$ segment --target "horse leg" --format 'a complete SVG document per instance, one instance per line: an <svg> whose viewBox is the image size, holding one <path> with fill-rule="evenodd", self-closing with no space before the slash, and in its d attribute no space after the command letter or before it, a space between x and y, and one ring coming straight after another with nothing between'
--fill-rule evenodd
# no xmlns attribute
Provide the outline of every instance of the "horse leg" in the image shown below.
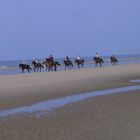
<svg viewBox="0 0 140 140"><path fill-rule="evenodd" d="M51 66L51 71L53 71L53 66Z"/></svg>
<svg viewBox="0 0 140 140"><path fill-rule="evenodd" d="M97 62L96 64L95 62L95 69L98 65Z"/></svg>
<svg viewBox="0 0 140 140"><path fill-rule="evenodd" d="M46 65L46 71L48 68L46 63Z"/></svg>
<svg viewBox="0 0 140 140"><path fill-rule="evenodd" d="M39 67L37 67L37 73L39 71Z"/></svg>
<svg viewBox="0 0 140 140"><path fill-rule="evenodd" d="M21 70L21 73L23 73L23 67Z"/></svg>
<svg viewBox="0 0 140 140"><path fill-rule="evenodd" d="M78 63L78 68L79 70L80 66Z"/></svg>
<svg viewBox="0 0 140 140"><path fill-rule="evenodd" d="M71 69L74 69L73 63L71 66Z"/></svg>
<svg viewBox="0 0 140 140"><path fill-rule="evenodd" d="M54 71L57 71L57 66L54 66Z"/></svg>
<svg viewBox="0 0 140 140"><path fill-rule="evenodd" d="M22 73L25 73L24 69L22 69Z"/></svg>
<svg viewBox="0 0 140 140"><path fill-rule="evenodd" d="M50 67L48 67L48 73L50 71Z"/></svg>

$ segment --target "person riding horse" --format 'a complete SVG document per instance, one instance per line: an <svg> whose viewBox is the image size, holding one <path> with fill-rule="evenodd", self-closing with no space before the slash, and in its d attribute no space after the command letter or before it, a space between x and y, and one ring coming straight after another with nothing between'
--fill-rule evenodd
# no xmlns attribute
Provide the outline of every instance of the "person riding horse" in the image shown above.
<svg viewBox="0 0 140 140"><path fill-rule="evenodd" d="M80 54L79 56L78 54L76 60L81 60Z"/></svg>
<svg viewBox="0 0 140 140"><path fill-rule="evenodd" d="M37 59L32 61L32 65L34 68L34 72L39 71L41 72L42 68L44 68L43 64L41 63L39 63L39 61Z"/></svg>
<svg viewBox="0 0 140 140"><path fill-rule="evenodd" d="M54 61L53 55L50 55L49 58L53 63Z"/></svg>
<svg viewBox="0 0 140 140"><path fill-rule="evenodd" d="M54 59L52 55L50 55L49 58L45 58L45 59L42 64L46 66L46 69L48 69L48 71L57 71L57 66L61 66L61 65L58 61L54 61Z"/></svg>
<svg viewBox="0 0 140 140"><path fill-rule="evenodd" d="M66 71L68 67L68 70L73 68L73 64L71 60L70 60L68 56L65 57L67 58L63 61L64 67L65 65L65 69Z"/></svg>
<svg viewBox="0 0 140 140"><path fill-rule="evenodd" d="M67 56L66 55L66 60L69 61L70 61L69 57Z"/></svg>
<svg viewBox="0 0 140 140"><path fill-rule="evenodd" d="M78 66L79 69L81 64L81 67L84 67L84 64L85 60L84 59L80 59L82 58L78 55L75 61L75 62Z"/></svg>
<svg viewBox="0 0 140 140"><path fill-rule="evenodd" d="M111 62L110 63L114 65L116 65L117 61L118 62L117 58L113 55L111 56L110 57Z"/></svg>
<svg viewBox="0 0 140 140"><path fill-rule="evenodd" d="M95 58L94 56L93 61L95 61L95 67L98 67L98 63L100 67L102 67L102 63L104 63L103 59L100 57L98 53L96 53Z"/></svg>

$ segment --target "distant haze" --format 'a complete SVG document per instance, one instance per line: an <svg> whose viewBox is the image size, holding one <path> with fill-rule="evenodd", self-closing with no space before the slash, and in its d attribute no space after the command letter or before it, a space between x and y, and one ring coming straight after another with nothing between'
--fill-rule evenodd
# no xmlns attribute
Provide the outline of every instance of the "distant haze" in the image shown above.
<svg viewBox="0 0 140 140"><path fill-rule="evenodd" d="M68 55L73 57L77 55L86 56L92 56L99 51L100 55L121 54L140 54L140 0L1 0L0 3L0 60L9 60L20 59L39 58L47 56L52 54L56 57L64 57Z"/></svg>

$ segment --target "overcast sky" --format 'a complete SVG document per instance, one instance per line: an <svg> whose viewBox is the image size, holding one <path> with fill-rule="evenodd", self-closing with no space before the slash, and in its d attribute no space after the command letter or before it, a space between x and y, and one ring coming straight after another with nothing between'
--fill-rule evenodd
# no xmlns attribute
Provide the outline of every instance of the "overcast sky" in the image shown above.
<svg viewBox="0 0 140 140"><path fill-rule="evenodd" d="M120 54L140 54L140 0L1 0L0 3L0 60L7 60L33 58L39 57L39 58L47 56L52 53L56 57L63 57L67 55L72 56L76 56L78 53L82 56L93 56L98 51L101 55Z"/></svg>

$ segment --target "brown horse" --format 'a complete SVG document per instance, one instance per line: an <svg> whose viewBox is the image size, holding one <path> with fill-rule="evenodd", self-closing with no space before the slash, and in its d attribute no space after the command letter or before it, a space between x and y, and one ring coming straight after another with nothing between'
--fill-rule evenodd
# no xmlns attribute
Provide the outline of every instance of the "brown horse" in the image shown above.
<svg viewBox="0 0 140 140"><path fill-rule="evenodd" d="M30 66L27 64L19 64L19 69L21 69L21 73L25 73L25 70L29 71L28 72L29 74L30 70L32 70Z"/></svg>
<svg viewBox="0 0 140 140"><path fill-rule="evenodd" d="M61 66L61 64L57 61L52 61L51 59L47 58L42 64L46 66L46 69L48 69L48 71L57 71L57 66Z"/></svg>
<svg viewBox="0 0 140 140"><path fill-rule="evenodd" d="M85 60L83 59L77 60L76 58L75 62L78 66L79 69L81 65L82 69L84 66Z"/></svg>
<svg viewBox="0 0 140 140"><path fill-rule="evenodd" d="M98 67L98 63L100 67L102 67L102 63L104 63L103 59L101 58L94 57L93 60L94 62L95 60L95 67Z"/></svg>
<svg viewBox="0 0 140 140"><path fill-rule="evenodd" d="M65 67L65 70L69 69L68 70L73 68L73 64L71 60L64 60L63 63Z"/></svg>
<svg viewBox="0 0 140 140"><path fill-rule="evenodd" d="M109 62L113 65L116 65L118 61L116 57L112 56L110 58L111 62Z"/></svg>

